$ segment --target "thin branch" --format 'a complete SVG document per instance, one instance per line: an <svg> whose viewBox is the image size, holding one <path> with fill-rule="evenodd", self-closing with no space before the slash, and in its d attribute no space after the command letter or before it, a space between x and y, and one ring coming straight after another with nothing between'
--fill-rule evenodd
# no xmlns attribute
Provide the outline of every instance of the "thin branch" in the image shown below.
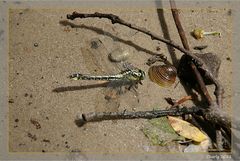
<svg viewBox="0 0 240 161"><path fill-rule="evenodd" d="M186 50L190 50L190 48L186 37L185 34L184 30L181 24L178 11L176 7L175 1L174 0L170 0L170 4L172 13L174 20L175 23L180 37L183 45ZM212 100L209 94L203 79L200 73L197 69L197 68L193 62L191 61L190 65L192 69L196 79L199 85L202 92L207 100L208 104L210 105L212 104Z"/></svg>
<svg viewBox="0 0 240 161"><path fill-rule="evenodd" d="M150 119L165 116L169 116L167 115L174 116L179 116L185 114L187 114L196 113L200 111L200 108L195 106L191 108L184 107L182 108L181 109L177 107L166 110L160 110L144 111L130 112L132 111L113 112L97 112L99 113L94 112L83 114L80 116L78 116L77 120L83 124L87 122L93 122L105 120L122 119L134 119L139 118Z"/></svg>
<svg viewBox="0 0 240 161"><path fill-rule="evenodd" d="M113 14L108 14L100 13L96 12L92 14L88 14L84 13L73 12L72 14L68 14L67 17L67 19L73 20L77 18L95 18L93 17L100 18L106 18L111 20L112 24L113 24L117 23L128 27L134 29L138 31L146 34L150 36L152 40L158 40L172 46L185 54L190 56L194 59L195 59L197 64L205 70L208 70L211 74L211 71L209 71L207 66L205 64L201 59L191 52L183 48L182 47L171 40L168 40L162 37L157 35L146 29L142 27L139 27L133 24L127 22L121 19L117 16Z"/></svg>
<svg viewBox="0 0 240 161"><path fill-rule="evenodd" d="M190 50L190 48L186 37L185 34L184 30L181 24L178 11L176 7L175 1L174 0L170 0L170 4L172 13L174 20L175 23L178 30L178 32L180 36L183 46L186 50Z"/></svg>
<svg viewBox="0 0 240 161"><path fill-rule="evenodd" d="M162 37L157 35L146 29L127 22L121 19L117 16L113 14L105 14L96 12L92 14L87 14L83 13L73 12L72 14L68 14L67 17L67 19L73 20L77 18L95 18L93 17L100 18L106 18L110 20L111 20L112 24L113 24L117 23L128 27L136 30L150 36L152 40L157 40L165 43L177 49L187 55L191 57L196 63L197 67L205 71L205 76L211 80L215 85L215 93L217 100L218 105L221 107L223 89L221 85L217 79L215 78L214 77L212 73L202 59L190 51L187 50L183 48L182 47L171 40L168 40Z"/></svg>

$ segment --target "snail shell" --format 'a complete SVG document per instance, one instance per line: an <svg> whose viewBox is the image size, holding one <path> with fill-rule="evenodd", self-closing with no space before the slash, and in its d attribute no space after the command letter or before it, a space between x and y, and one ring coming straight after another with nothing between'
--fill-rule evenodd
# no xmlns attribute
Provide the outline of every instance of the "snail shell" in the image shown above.
<svg viewBox="0 0 240 161"><path fill-rule="evenodd" d="M154 82L163 87L168 87L170 86L175 82L177 74L177 71L175 67L171 65L160 65L156 66L152 66L150 67L148 72L150 80Z"/></svg>
<svg viewBox="0 0 240 161"><path fill-rule="evenodd" d="M113 50L108 56L110 60L114 62L118 62L125 61L129 58L130 54L127 50L124 50L124 51L119 48L116 48L118 49Z"/></svg>

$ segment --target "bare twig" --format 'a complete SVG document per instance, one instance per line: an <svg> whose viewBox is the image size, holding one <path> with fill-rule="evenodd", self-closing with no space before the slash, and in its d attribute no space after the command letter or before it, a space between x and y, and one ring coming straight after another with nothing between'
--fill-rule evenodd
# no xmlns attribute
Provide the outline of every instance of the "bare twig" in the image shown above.
<svg viewBox="0 0 240 161"><path fill-rule="evenodd" d="M99 113L94 112L85 114L83 114L80 116L78 116L77 120L81 122L83 124L87 122L92 122L105 120L122 119L132 119L141 118L148 119L160 117L169 115L172 116L179 116L184 114L188 114L195 113L200 111L200 108L195 106L190 108L185 107L181 108L173 108L166 110L160 110L144 111L130 112L132 111L113 112L97 112Z"/></svg>
<svg viewBox="0 0 240 161"><path fill-rule="evenodd" d="M184 30L181 24L178 11L176 7L175 1L174 0L170 0L171 9L174 20L183 45L186 50L190 50L190 48L186 37L185 34ZM212 103L212 100L209 94L205 84L201 75L194 63L191 60L190 65L192 69L196 79L199 85L202 92L206 98L209 105L213 104Z"/></svg>
<svg viewBox="0 0 240 161"><path fill-rule="evenodd" d="M67 19L69 19L73 20L77 18L91 18L89 17L105 18L110 19L112 23L113 24L117 23L128 27L134 29L138 31L146 34L150 36L152 40L158 40L172 46L185 54L190 56L194 59L195 59L198 65L205 70L209 71L210 73L212 72L208 70L208 68L202 60L193 53L183 48L182 47L171 40L168 40L162 37L157 35L146 29L127 22L121 19L117 16L113 14L108 14L100 13L96 12L92 14L87 14L83 13L73 12L72 14L68 14L67 17Z"/></svg>
<svg viewBox="0 0 240 161"><path fill-rule="evenodd" d="M69 19L73 20L77 18L89 18L93 17L102 18L106 18L110 20L111 20L112 24L113 24L117 23L128 27L136 30L150 36L152 40L157 40L165 43L177 49L187 55L191 57L196 63L197 67L205 71L205 76L211 80L215 85L215 93L217 100L218 105L221 107L223 89L221 85L218 80L214 77L212 73L202 59L192 52L183 48L182 47L171 40L168 40L162 37L157 35L146 29L127 22L121 19L117 16L113 14L105 14L96 12L92 14L87 14L83 13L73 12L72 14L68 14L67 17L67 19Z"/></svg>

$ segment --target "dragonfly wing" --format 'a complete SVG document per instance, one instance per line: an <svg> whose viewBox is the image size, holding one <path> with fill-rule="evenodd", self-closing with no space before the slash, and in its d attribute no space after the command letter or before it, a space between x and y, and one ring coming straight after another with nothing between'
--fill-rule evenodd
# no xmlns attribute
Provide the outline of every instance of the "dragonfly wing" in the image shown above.
<svg viewBox="0 0 240 161"><path fill-rule="evenodd" d="M99 38L95 38L85 42L87 43L82 47L81 52L82 50L82 56L86 66L90 74L105 75L110 75L119 73L124 70L134 68L130 63L118 63L112 62L108 59L108 55L112 49L119 47L117 43L114 43L113 46L111 44L111 49L107 49L102 40L98 39ZM138 103L137 92L133 90L129 87L133 87L133 82L128 81L124 80L118 81L109 81L107 88L103 88L103 90L99 93L101 96L97 98L96 105L96 112L111 111L118 111L121 106L125 108L135 108Z"/></svg>

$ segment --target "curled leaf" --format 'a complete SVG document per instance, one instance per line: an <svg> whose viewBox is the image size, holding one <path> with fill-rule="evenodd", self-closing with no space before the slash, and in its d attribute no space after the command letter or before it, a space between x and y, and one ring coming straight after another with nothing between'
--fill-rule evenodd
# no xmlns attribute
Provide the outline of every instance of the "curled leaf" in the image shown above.
<svg viewBox="0 0 240 161"><path fill-rule="evenodd" d="M174 117L168 116L168 119L170 124L176 132L177 133L182 136L188 139L190 139L196 142L201 142L207 139L208 137L196 127L191 124L190 123L178 118Z"/></svg>

